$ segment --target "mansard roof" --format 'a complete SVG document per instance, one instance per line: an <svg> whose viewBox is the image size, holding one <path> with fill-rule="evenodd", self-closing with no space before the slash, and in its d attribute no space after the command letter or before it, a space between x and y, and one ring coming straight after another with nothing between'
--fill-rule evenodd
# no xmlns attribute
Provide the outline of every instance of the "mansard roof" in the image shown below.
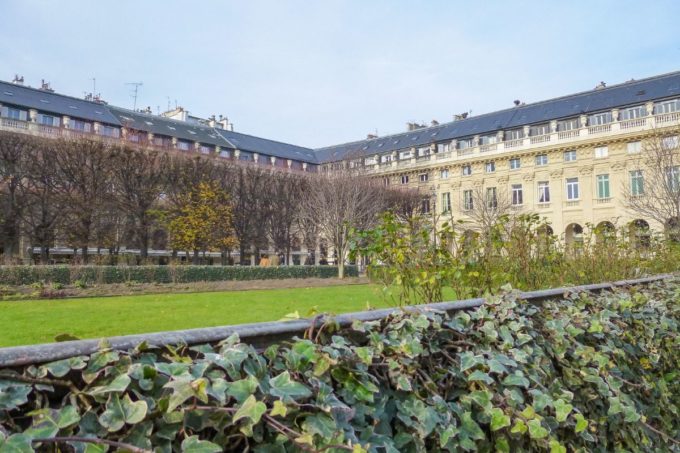
<svg viewBox="0 0 680 453"><path fill-rule="evenodd" d="M115 116L111 114L106 104L86 100L68 96L48 91L2 81L0 81L0 104L12 104L47 112L115 125L120 125Z"/></svg>
<svg viewBox="0 0 680 453"><path fill-rule="evenodd" d="M680 71L643 79L631 81L611 86L524 105L412 131L316 149L317 157L320 162L327 162L387 152L426 145L435 142L444 142L479 135L490 134L531 124L539 124L617 108L642 104L648 101L680 96Z"/></svg>

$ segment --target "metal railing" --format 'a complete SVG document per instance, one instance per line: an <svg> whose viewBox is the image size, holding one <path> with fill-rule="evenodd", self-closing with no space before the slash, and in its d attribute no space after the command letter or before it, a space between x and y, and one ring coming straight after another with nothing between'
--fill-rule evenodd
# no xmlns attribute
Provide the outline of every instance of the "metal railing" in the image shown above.
<svg viewBox="0 0 680 453"><path fill-rule="evenodd" d="M106 338L107 343L115 350L129 350L144 342L151 346L159 346L183 344L192 345L218 342L236 333L242 342L261 348L302 335L312 326L318 326L326 320L322 315L315 318L281 322L269 322L173 331L113 337ZM0 348L0 368L31 365L91 354L99 350L101 339L91 339L45 344ZM484 304L485 298L474 298L464 300L376 310L343 314L331 318L342 328L350 327L354 321L373 321L383 319L395 313L402 311L417 313L422 312L442 312L451 313L461 310L477 308ZM520 293L519 297L524 300L535 303L546 300L564 297L564 293L589 291L594 292L635 285L651 283L671 278L673 274L664 274L642 278L568 287L556 288Z"/></svg>

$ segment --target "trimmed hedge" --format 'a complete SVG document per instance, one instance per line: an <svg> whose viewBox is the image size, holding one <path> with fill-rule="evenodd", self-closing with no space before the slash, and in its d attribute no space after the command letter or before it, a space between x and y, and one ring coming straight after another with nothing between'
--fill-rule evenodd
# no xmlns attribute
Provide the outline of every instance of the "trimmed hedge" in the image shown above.
<svg viewBox="0 0 680 453"><path fill-rule="evenodd" d="M0 266L0 283L8 285L28 285L39 282L50 283L72 284L77 281L89 284L106 284L131 282L144 283L184 283L206 281L233 281L282 279L295 278L332 278L337 276L337 266L290 266L268 267L232 266L91 266L58 266ZM349 277L359 276L357 266L345 266L345 275Z"/></svg>

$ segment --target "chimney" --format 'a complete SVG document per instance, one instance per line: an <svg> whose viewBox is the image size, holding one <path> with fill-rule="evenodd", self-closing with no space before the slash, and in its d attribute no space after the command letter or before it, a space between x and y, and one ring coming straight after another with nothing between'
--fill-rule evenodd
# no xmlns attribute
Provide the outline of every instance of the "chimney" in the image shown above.
<svg viewBox="0 0 680 453"><path fill-rule="evenodd" d="M378 137L378 135L374 134L367 134L367 139L377 139Z"/></svg>
<svg viewBox="0 0 680 453"><path fill-rule="evenodd" d="M439 124L439 122L438 121L433 119L431 122L431 127L438 126Z"/></svg>
<svg viewBox="0 0 680 453"><path fill-rule="evenodd" d="M233 123L228 122L228 117L220 115L219 125L220 123L223 130L233 131Z"/></svg>
<svg viewBox="0 0 680 453"><path fill-rule="evenodd" d="M14 84L19 85L23 85L24 83L24 77L17 74L16 73L12 82Z"/></svg>
<svg viewBox="0 0 680 453"><path fill-rule="evenodd" d="M209 126L214 128L216 125L216 119L215 115L211 115L208 120L208 124Z"/></svg>
<svg viewBox="0 0 680 453"><path fill-rule="evenodd" d="M41 79L41 86L40 90L53 93L55 91L50 87L50 83L45 81L44 79Z"/></svg>
<svg viewBox="0 0 680 453"><path fill-rule="evenodd" d="M461 119L466 119L468 116L468 112L464 112L460 114L454 114L454 121L463 120Z"/></svg>
<svg viewBox="0 0 680 453"><path fill-rule="evenodd" d="M521 101L517 99L513 101L514 105L516 106L520 106L521 102Z"/></svg>

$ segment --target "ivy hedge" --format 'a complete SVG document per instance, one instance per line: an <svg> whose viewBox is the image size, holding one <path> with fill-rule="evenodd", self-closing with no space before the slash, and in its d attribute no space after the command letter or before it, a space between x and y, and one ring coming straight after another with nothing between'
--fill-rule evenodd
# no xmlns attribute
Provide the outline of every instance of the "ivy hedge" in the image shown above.
<svg viewBox="0 0 680 453"><path fill-rule="evenodd" d="M156 349L142 345L126 353L103 348L95 354L17 370L0 370L0 451L23 452L57 447L78 452L100 452L105 450L211 452L225 451L397 453L449 451L652 452L680 451L680 283L676 280L594 294L566 293L563 299L533 304L518 299L518 293L510 291L475 310L458 312L449 317L439 312L401 313L380 321L356 324L342 331L331 321L307 332L303 338L272 346L261 353L232 336L215 345Z"/></svg>
<svg viewBox="0 0 680 453"><path fill-rule="evenodd" d="M73 266L54 265L50 266L34 265L36 266L0 266L0 283L11 285L28 285L36 283L60 283L66 285L72 284L77 281L89 284L97 283L101 284L134 282L141 283L182 283L208 281L251 280L301 278L332 278L337 276L337 266L288 266L268 267L246 266L152 266L107 266L103 265ZM358 276L357 266L345 266L345 275L351 277Z"/></svg>

